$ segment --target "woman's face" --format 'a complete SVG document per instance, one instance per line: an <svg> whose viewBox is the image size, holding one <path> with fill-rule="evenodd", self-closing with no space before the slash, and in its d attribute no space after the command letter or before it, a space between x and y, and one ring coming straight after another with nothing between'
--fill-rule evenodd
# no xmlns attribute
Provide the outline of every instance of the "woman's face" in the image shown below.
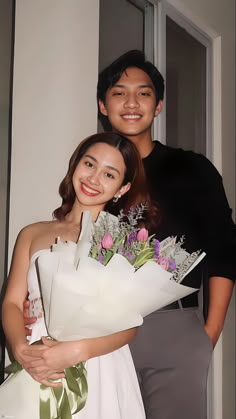
<svg viewBox="0 0 236 419"><path fill-rule="evenodd" d="M115 196L122 195L129 190L131 184L123 185L122 187L126 169L122 154L116 148L104 143L98 143L91 146L86 152L79 162L73 175L72 179L77 201L84 206L94 206L101 210L105 205L109 201Z"/></svg>

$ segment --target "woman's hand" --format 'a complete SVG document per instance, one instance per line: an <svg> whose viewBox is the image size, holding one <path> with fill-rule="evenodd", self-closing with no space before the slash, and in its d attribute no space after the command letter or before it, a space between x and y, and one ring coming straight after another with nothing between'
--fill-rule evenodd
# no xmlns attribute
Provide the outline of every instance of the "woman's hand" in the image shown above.
<svg viewBox="0 0 236 419"><path fill-rule="evenodd" d="M14 349L13 354L15 360L24 368L24 363L28 361L29 362L32 358L24 353L27 351L29 347L29 345L26 341L25 343L18 344Z"/></svg>
<svg viewBox="0 0 236 419"><path fill-rule="evenodd" d="M54 387L61 387L61 382L53 382L49 380L58 380L65 377L64 371L55 371L51 369L43 367L36 368L32 368L31 365L35 363L41 363L43 349L45 349L44 345L37 345L39 350L34 352L33 357L30 353L30 348L34 348L37 346L28 345L27 343L21 344L16 347L14 351L14 357L19 364L30 374L33 379L44 385Z"/></svg>
<svg viewBox="0 0 236 419"><path fill-rule="evenodd" d="M107 354L130 342L135 337L137 330L135 327L127 330L110 335L96 338L88 338L75 341L64 342L54 341L46 338L42 338L43 345L31 345L24 351L24 355L29 356L30 360L25 364L25 368L37 381L44 380L48 377L53 378L52 374L61 374L65 369L74 365L80 362L85 361L91 358Z"/></svg>
<svg viewBox="0 0 236 419"><path fill-rule="evenodd" d="M24 368L28 371L33 378L40 382L45 383L44 381L49 377L52 378L59 378L64 377L64 369L72 366L83 360L80 355L82 352L83 341L67 342L61 342L53 341L43 337L42 339L43 345L31 345L27 347L24 351L24 356L28 357L29 360L24 364Z"/></svg>

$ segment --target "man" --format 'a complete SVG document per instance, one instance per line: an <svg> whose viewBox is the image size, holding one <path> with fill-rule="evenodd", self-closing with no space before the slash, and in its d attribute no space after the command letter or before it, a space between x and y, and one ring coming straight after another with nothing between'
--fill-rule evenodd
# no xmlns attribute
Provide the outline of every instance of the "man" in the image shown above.
<svg viewBox="0 0 236 419"><path fill-rule="evenodd" d="M170 148L152 140L151 131L153 120L161 111L164 91L164 81L158 70L150 63L146 62L142 52L130 51L119 58L99 74L97 94L99 110L99 117L105 129L119 132L135 143L142 157L153 200L159 204L161 219L157 237L162 239L170 235L185 236L185 244L188 251L200 249L207 251L207 264L203 267L209 279L209 302L208 315L204 326L196 294L185 298L178 304L173 304L147 317L134 342L130 346L140 383L147 419L206 419L206 385L208 368L213 348L221 332L236 277L236 265L235 260L236 242L231 212L226 199L220 175L207 159L194 153ZM195 287L200 288L202 273L196 268L186 279L186 284ZM28 312L26 303L26 318Z"/></svg>
<svg viewBox="0 0 236 419"><path fill-rule="evenodd" d="M235 261L236 243L234 226L220 175L206 158L193 152L174 149L152 141L151 130L153 119L161 112L164 89L164 82L162 76L152 64L145 61L144 55L139 51L129 51L101 72L99 76L97 95L100 119L105 130L111 129L124 135L136 145L142 157L150 187L151 196L160 206L161 222L156 236L161 239L169 235L185 236L186 248L191 251L201 249L207 252L206 264L202 268L206 273L209 295L208 314L204 325L201 311L198 307L197 294L187 297L178 304L173 304L147 317L135 340L130 346L138 375L147 417L151 419L206 419L206 389L208 368L212 352L221 332L236 277L236 265ZM187 285L200 288L202 272L197 270L185 280Z"/></svg>

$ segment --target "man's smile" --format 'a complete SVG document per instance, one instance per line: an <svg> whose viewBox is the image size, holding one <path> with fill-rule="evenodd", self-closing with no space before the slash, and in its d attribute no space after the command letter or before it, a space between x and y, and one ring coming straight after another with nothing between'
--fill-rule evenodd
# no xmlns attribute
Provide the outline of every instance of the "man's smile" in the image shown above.
<svg viewBox="0 0 236 419"><path fill-rule="evenodd" d="M141 114L135 113L124 113L126 114L122 114L121 116L123 119L130 120L139 120L142 116Z"/></svg>

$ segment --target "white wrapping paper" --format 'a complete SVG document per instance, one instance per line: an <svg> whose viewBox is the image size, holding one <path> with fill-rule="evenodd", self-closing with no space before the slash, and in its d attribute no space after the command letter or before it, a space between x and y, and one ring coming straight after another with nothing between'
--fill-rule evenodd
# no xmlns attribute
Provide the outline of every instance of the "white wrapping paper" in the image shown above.
<svg viewBox="0 0 236 419"><path fill-rule="evenodd" d="M77 246L72 243L59 243L53 247L53 252L41 255L38 260L38 267L47 328L50 336L58 340L71 340L83 337L94 337L103 336L141 325L145 316L198 290L185 286L171 279L172 275L154 261L149 261L136 271L126 258L116 253L106 266L88 256L91 243L91 237L92 225L90 213L85 211L83 218L82 236ZM200 262L205 255L201 254L184 276ZM183 250L184 258L188 254Z"/></svg>

